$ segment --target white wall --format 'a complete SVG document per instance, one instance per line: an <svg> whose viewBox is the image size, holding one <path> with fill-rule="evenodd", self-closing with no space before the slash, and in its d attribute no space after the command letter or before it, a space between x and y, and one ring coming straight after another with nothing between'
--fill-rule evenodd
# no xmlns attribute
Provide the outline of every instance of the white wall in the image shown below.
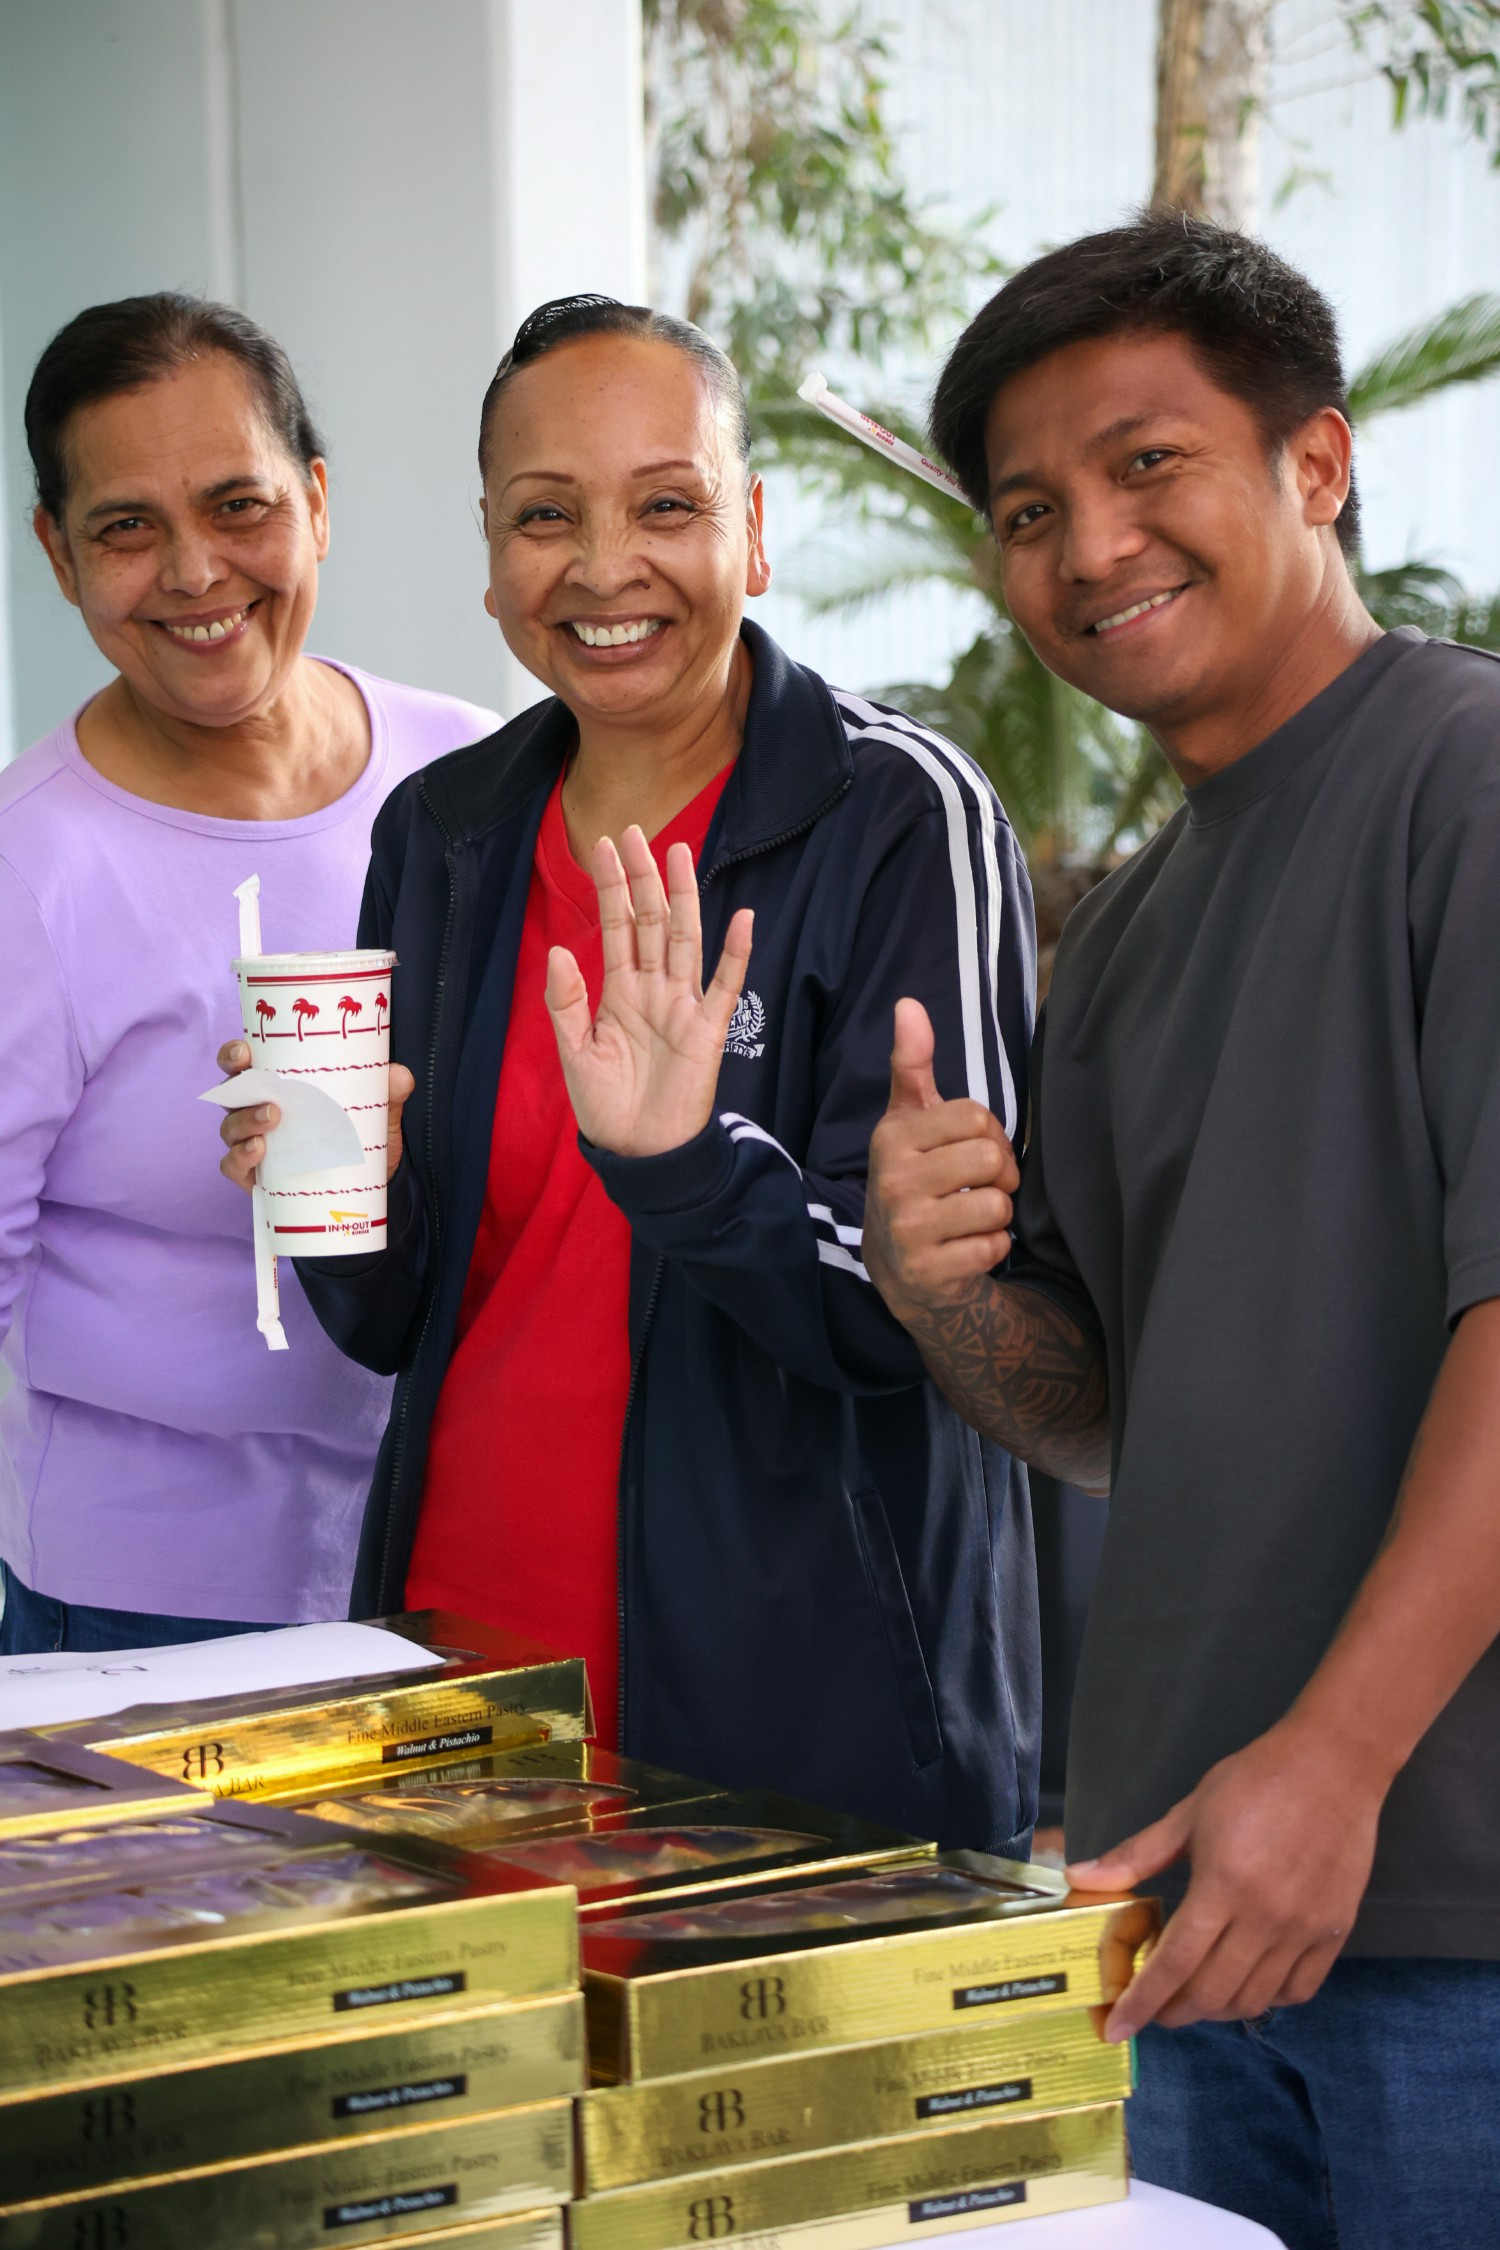
<svg viewBox="0 0 1500 2250"><path fill-rule="evenodd" d="M329 448L335 536L311 644L374 670L514 710L541 692L507 656L481 604L484 570L474 449L482 391L519 318L540 299L584 287L639 299L645 289L638 0L220 0L0 0L0 332L3 336L4 513L11 587L11 745L20 748L101 684L106 672L28 535L22 404L32 365L49 335L86 303L171 285L231 298L274 332L292 355Z"/></svg>

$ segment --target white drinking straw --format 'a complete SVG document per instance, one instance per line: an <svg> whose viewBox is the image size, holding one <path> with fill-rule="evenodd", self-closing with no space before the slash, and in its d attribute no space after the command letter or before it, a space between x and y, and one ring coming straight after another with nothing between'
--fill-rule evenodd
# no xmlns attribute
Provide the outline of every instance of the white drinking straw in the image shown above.
<svg viewBox="0 0 1500 2250"><path fill-rule="evenodd" d="M813 370L800 385L798 395L843 430L935 488L972 506L958 481L949 472L831 391L823 374Z"/></svg>
<svg viewBox="0 0 1500 2250"><path fill-rule="evenodd" d="M280 1319L278 1271L267 1198L257 1175L252 1191L252 1219L257 1297L257 1327L272 1352L290 1348ZM252 875L233 892L239 904L240 950L242 958L249 959L262 955L258 875Z"/></svg>
<svg viewBox="0 0 1500 2250"><path fill-rule="evenodd" d="M260 885L258 875L253 875L236 888L234 893L239 905L240 954L245 958L259 957L263 952L259 901Z"/></svg>

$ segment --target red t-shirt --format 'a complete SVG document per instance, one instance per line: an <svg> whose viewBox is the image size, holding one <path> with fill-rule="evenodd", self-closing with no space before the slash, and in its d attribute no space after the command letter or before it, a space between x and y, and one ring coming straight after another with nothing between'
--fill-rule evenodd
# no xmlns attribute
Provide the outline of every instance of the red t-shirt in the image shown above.
<svg viewBox="0 0 1500 2250"><path fill-rule="evenodd" d="M407 1585L407 1606L448 1608L586 1659L600 1736L614 1740L618 1700L618 1471L630 1375L628 1324L630 1228L581 1154L544 992L549 947L564 944L576 957L595 1011L603 985L602 946L595 886L570 853L558 785L549 799L538 836L498 1090L486 1196L459 1316L454 1350L433 1423L422 1505ZM723 770L651 844L662 873L669 844L685 840L698 860L730 769Z"/></svg>

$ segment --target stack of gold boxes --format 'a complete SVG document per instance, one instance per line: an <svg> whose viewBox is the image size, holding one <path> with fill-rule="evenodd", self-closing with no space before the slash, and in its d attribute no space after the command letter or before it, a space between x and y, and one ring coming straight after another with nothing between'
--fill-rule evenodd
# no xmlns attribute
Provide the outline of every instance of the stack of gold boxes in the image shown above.
<svg viewBox="0 0 1500 2250"><path fill-rule="evenodd" d="M958 1852L762 1792L738 1793L593 1749L584 1669L448 1616L388 1621L433 1654L419 1673L124 1715L0 1747L0 2250L262 2250L335 2242L557 2250L566 2223L572 2250L664 2250L719 2239L862 2250L1123 2196L1129 2052L1101 2042L1096 2022L1156 1926L1150 1903L1078 1897L1045 1871Z"/></svg>
<svg viewBox="0 0 1500 2250"><path fill-rule="evenodd" d="M571 2101L585 2078L575 1893L539 1873L468 1859L424 1838L365 1838L266 1801L293 1782L379 1776L453 1749L587 1732L584 1671L447 1620L400 1620L406 1635L430 1626L433 1664L416 1674L127 1716L51 1736L0 1738L0 2250L194 2250L461 2241L474 2250L558 2250L574 2175Z"/></svg>
<svg viewBox="0 0 1500 2250"><path fill-rule="evenodd" d="M735 1794L579 1744L553 1744L297 1793L301 1808L373 1838L433 1838L481 1859L573 1884L579 1896L593 2086L578 2103L579 2195L568 2220L575 2250L672 2250L675 2245L809 2230L818 2250L852 2250L1109 2200L1126 2192L1121 2104L1129 2090L1129 2051L1100 2041L1098 2009L1124 1986L1137 1950L1155 1927L1154 1909L1135 1900L1082 1901L1044 1870L958 1853L765 1793Z"/></svg>
<svg viewBox="0 0 1500 2250"><path fill-rule="evenodd" d="M664 2250L721 2237L806 2239L811 2250L862 2250L1112 2200L1127 2192L1122 2105L1130 2089L1129 2050L1100 2040L1097 2010L1125 1984L1138 1949L1155 1930L1155 1908L1142 1900L1084 1900L1041 1870L962 1852L861 1874L584 1920L582 1938L593 2088L579 2103L580 2199L569 2217L573 2250Z"/></svg>

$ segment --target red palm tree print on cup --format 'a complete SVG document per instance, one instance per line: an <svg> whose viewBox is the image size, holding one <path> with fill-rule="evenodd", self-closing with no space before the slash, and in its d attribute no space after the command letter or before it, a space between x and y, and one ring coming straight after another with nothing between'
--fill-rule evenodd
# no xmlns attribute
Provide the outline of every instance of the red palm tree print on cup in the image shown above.
<svg viewBox="0 0 1500 2250"><path fill-rule="evenodd" d="M305 1022L315 1018L321 1013L317 1005L300 996L293 1004L294 1013L297 1017L297 1036L300 1044L303 1038Z"/></svg>
<svg viewBox="0 0 1500 2250"><path fill-rule="evenodd" d="M341 1026L343 1038L347 1039L350 1018L363 1013L362 1002L349 995L344 995L339 999L338 1006L342 1021Z"/></svg>
<svg viewBox="0 0 1500 2250"><path fill-rule="evenodd" d="M377 1012L377 1028L384 1024L385 1014L389 1004L387 996L382 990L375 995L374 1006Z"/></svg>
<svg viewBox="0 0 1500 2250"><path fill-rule="evenodd" d="M263 997L256 1001L256 1013L259 1020L259 1033L264 1044L268 1023L275 1018L276 1008Z"/></svg>

